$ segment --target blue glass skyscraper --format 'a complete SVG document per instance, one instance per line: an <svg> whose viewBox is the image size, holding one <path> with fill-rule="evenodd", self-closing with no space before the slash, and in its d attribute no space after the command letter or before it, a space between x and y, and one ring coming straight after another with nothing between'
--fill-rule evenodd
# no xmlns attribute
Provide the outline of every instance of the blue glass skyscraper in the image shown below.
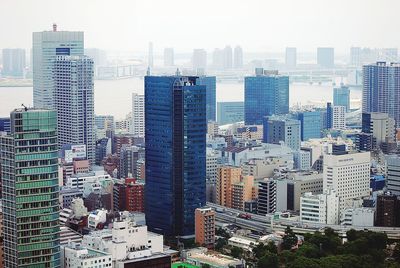
<svg viewBox="0 0 400 268"><path fill-rule="evenodd" d="M267 72L260 68L256 69L256 76L245 77L245 125L259 125L263 124L263 116L286 114L289 112L289 77L285 76L279 75L277 71L271 72Z"/></svg>
<svg viewBox="0 0 400 268"><path fill-rule="evenodd" d="M306 141L313 138L320 138L321 136L321 128L322 124L321 119L322 119L321 112L319 111L305 111L305 112L298 113L297 118L300 122L301 128L301 139L302 141Z"/></svg>
<svg viewBox="0 0 400 268"><path fill-rule="evenodd" d="M194 235L194 213L195 209L204 205L206 201L205 189L206 167L206 86L198 84L198 77L178 76L145 76L145 134L146 150L145 154L146 164L145 206L146 222L150 230L169 236L186 235Z"/></svg>
<svg viewBox="0 0 400 268"><path fill-rule="evenodd" d="M376 62L378 63L363 66L363 85L362 108L362 112L377 112L386 113L396 121L396 127L400 127L400 64L396 63Z"/></svg>
<svg viewBox="0 0 400 268"><path fill-rule="evenodd" d="M216 121L216 77L214 76L200 76L197 80L199 85L205 85L206 87L206 116L207 122L210 121Z"/></svg>
<svg viewBox="0 0 400 268"><path fill-rule="evenodd" d="M336 106L343 106L346 108L346 112L349 112L350 110L350 91L349 87L345 86L342 85L341 87L333 89L333 105Z"/></svg>

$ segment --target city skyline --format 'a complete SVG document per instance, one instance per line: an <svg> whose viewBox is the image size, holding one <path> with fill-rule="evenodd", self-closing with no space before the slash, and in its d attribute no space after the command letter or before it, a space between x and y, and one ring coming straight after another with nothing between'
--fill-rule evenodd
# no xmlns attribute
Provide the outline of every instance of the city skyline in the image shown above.
<svg viewBox="0 0 400 268"><path fill-rule="evenodd" d="M372 1L304 1L300 2L289 0L272 3L257 0L238 5L227 1L214 2L208 1L197 7L198 11L190 14L182 12L174 16L169 16L176 7L187 3L180 0L159 3L155 4L140 0L134 1L119 1L118 6L102 0L94 5L92 1L76 2L81 7L76 10L74 3L63 7L65 12L57 12L60 2L45 0L33 3L25 1L23 10L19 8L20 3L7 0L0 3L0 31L4 33L0 39L1 48L13 47L30 48L31 33L48 29L48 25L55 22L60 26L60 30L85 31L87 43L86 47L96 47L113 50L147 52L148 42L153 42L156 54L161 53L165 47L173 47L177 51L190 51L194 48L203 48L210 50L216 47L223 47L228 44L242 46L244 51L262 52L267 51L283 51L285 47L297 47L299 51L311 51L321 46L335 47L338 52L346 52L350 46L373 47L397 47L400 42L400 37L388 34L396 31L396 25L384 20L370 20L371 17L382 18L394 17L400 5L399 1L387 0L378 2ZM195 38L181 38L180 33L187 29L196 29L197 33ZM264 29L267 34L260 35L256 25L276 25L280 27ZM98 29L102 29L102 35L98 35ZM289 19L295 23L284 23ZM8 10L18 10L19 12L8 12ZM29 11L36 9L35 15ZM103 20L105 13L109 19ZM210 38L200 38L207 34ZM206 13L207 20L202 19ZM358 12L361 7L363 12ZM267 12L271 9L275 12ZM9 27L11 21L13 27Z"/></svg>

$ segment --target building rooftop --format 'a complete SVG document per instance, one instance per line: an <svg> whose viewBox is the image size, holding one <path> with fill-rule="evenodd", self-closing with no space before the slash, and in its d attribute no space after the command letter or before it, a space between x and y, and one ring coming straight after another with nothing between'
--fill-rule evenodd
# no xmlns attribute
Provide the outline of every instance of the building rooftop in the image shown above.
<svg viewBox="0 0 400 268"><path fill-rule="evenodd" d="M203 263L206 263L213 266L228 266L232 264L240 262L241 261L232 257L220 254L197 253L192 253L188 258L189 259L194 259L199 261Z"/></svg>
<svg viewBox="0 0 400 268"><path fill-rule="evenodd" d="M82 240L82 235L67 227L63 226L61 226L60 229L60 243L61 245L65 245L69 243L69 242L73 242L80 243Z"/></svg>
<svg viewBox="0 0 400 268"><path fill-rule="evenodd" d="M244 151L248 149L247 147L239 147L233 146L229 146L225 148L224 147L223 151L228 152L235 153L239 153Z"/></svg>

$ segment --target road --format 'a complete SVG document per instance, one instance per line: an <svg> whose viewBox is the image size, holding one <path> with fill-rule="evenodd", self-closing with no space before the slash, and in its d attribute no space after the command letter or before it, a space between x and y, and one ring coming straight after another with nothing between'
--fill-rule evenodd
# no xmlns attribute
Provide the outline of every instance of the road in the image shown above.
<svg viewBox="0 0 400 268"><path fill-rule="evenodd" d="M268 215L264 216L250 213L246 213L251 215L251 219L243 219L236 216L239 214L244 212L242 211L225 207L212 203L208 203L206 205L216 210L216 220L223 223L234 224L242 228L267 234L277 231L285 231L286 226L290 226L294 232L299 234L310 233L317 231L322 231L326 228L329 227L335 230L341 236L345 236L346 232L351 229L360 230L368 230L376 232L385 232L390 239L400 239L400 228L384 227L371 227L355 226L333 225L318 223L303 223L299 221L295 221L281 218L273 221L273 224L271 224L272 215Z"/></svg>

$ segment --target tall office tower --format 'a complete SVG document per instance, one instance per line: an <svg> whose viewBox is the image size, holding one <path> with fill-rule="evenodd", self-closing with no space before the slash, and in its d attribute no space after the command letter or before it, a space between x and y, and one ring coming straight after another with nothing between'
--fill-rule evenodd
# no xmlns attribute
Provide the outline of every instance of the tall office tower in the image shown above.
<svg viewBox="0 0 400 268"><path fill-rule="evenodd" d="M263 126L263 142L267 143L280 144L280 142L284 142L286 146L290 148L294 151L300 150L301 136L300 131L301 133L300 126L300 121L298 120L283 116L268 116L264 117Z"/></svg>
<svg viewBox="0 0 400 268"><path fill-rule="evenodd" d="M377 196L376 205L376 209L375 226L390 227L400 227L400 197L389 193L386 193L381 195Z"/></svg>
<svg viewBox="0 0 400 268"><path fill-rule="evenodd" d="M349 87L342 85L341 86L341 87L333 89L333 105L336 106L344 106L345 108L345 112L349 112L350 110L350 91Z"/></svg>
<svg viewBox="0 0 400 268"><path fill-rule="evenodd" d="M333 129L344 129L346 128L345 111L346 108L343 106L333 106L333 119L332 124Z"/></svg>
<svg viewBox="0 0 400 268"><path fill-rule="evenodd" d="M244 102L218 102L217 105L217 121L219 125L231 124L233 123L240 122L244 121Z"/></svg>
<svg viewBox="0 0 400 268"><path fill-rule="evenodd" d="M356 67L361 66L362 62L362 51L361 47L351 47L350 50L350 65Z"/></svg>
<svg viewBox="0 0 400 268"><path fill-rule="evenodd" d="M384 62L378 62L375 64L367 65L363 66L363 86L362 109L363 112L376 112L387 113L390 117L395 119L396 123L396 127L400 127L400 63L393 63L387 64Z"/></svg>
<svg viewBox="0 0 400 268"><path fill-rule="evenodd" d="M240 182L241 176L241 168L237 167L229 166L223 166L218 169L217 173L216 194L216 200L217 204L228 207L232 207L233 200L232 199L233 184Z"/></svg>
<svg viewBox="0 0 400 268"><path fill-rule="evenodd" d="M56 25L53 25L53 31L33 32L33 46L32 50L33 58L33 104L35 108L43 108L54 109L54 86L53 67L56 57L62 55L81 56L84 52L84 32L57 31Z"/></svg>
<svg viewBox="0 0 400 268"><path fill-rule="evenodd" d="M214 68L219 69L223 69L224 63L224 51L218 48L215 48L213 52L213 60L212 64Z"/></svg>
<svg viewBox="0 0 400 268"><path fill-rule="evenodd" d="M323 160L323 189L331 188L336 190L336 192L340 199L340 211L347 206L351 206L351 200L369 196L370 172L370 152L357 152L359 153L339 154L325 154Z"/></svg>
<svg viewBox="0 0 400 268"><path fill-rule="evenodd" d="M207 66L207 54L206 50L202 49L194 49L193 51L192 60L192 64L193 70L197 71L198 70L205 70Z"/></svg>
<svg viewBox="0 0 400 268"><path fill-rule="evenodd" d="M145 123L144 105L145 99L144 95L140 95L136 93L132 93L132 116L131 133L135 136L144 137Z"/></svg>
<svg viewBox="0 0 400 268"><path fill-rule="evenodd" d="M195 242L199 244L208 248L214 248L215 242L215 214L216 214L214 210L208 207L198 208L195 211Z"/></svg>
<svg viewBox="0 0 400 268"><path fill-rule="evenodd" d="M398 196L400 196L400 155L389 155L386 157L387 177L387 190L392 193Z"/></svg>
<svg viewBox="0 0 400 268"><path fill-rule="evenodd" d="M259 182L258 189L257 214L264 215L276 212L277 194L277 181L271 178L266 178Z"/></svg>
<svg viewBox="0 0 400 268"><path fill-rule="evenodd" d="M279 75L277 71L269 72L265 71L261 68L256 68L256 76L245 77L245 125L261 125L263 121L263 117L272 115L287 114L289 111L289 77L287 76Z"/></svg>
<svg viewBox="0 0 400 268"><path fill-rule="evenodd" d="M10 133L11 131L11 121L9 117L0 117L0 132L5 132Z"/></svg>
<svg viewBox="0 0 400 268"><path fill-rule="evenodd" d="M233 65L233 54L231 46L226 46L223 51L223 68L226 69L232 69Z"/></svg>
<svg viewBox="0 0 400 268"><path fill-rule="evenodd" d="M25 50L23 49L3 49L2 52L2 61L3 63L2 76L8 76L21 78L24 77L25 69L26 65L25 54Z"/></svg>
<svg viewBox="0 0 400 268"><path fill-rule="evenodd" d="M286 68L296 68L297 64L297 51L296 47L287 47L286 49L285 58L285 62Z"/></svg>
<svg viewBox="0 0 400 268"><path fill-rule="evenodd" d="M137 162L140 158L144 158L144 154L145 150L144 149L137 146L133 146L125 144L124 143L121 148L119 156L120 161L118 170L119 174L118 173L119 178L133 178L137 179Z"/></svg>
<svg viewBox="0 0 400 268"><path fill-rule="evenodd" d="M373 113L362 113L362 132L372 134L376 141L376 145L380 146L381 143L387 141L395 141L395 131L396 133L395 124L395 119L388 117L390 116L386 113L371 112Z"/></svg>
<svg viewBox="0 0 400 268"><path fill-rule="evenodd" d="M243 51L241 47L240 46L236 46L234 49L234 64L233 64L235 69L239 69L243 68Z"/></svg>
<svg viewBox="0 0 400 268"><path fill-rule="evenodd" d="M325 129L332 129L333 127L333 107L331 102L327 102L326 115L325 125Z"/></svg>
<svg viewBox="0 0 400 268"><path fill-rule="evenodd" d="M210 121L216 121L216 77L214 76L199 76L198 81L197 79L197 84L206 86L206 116L207 122Z"/></svg>
<svg viewBox="0 0 400 268"><path fill-rule="evenodd" d="M322 68L333 68L334 66L334 48L328 47L321 47L317 48L317 64Z"/></svg>
<svg viewBox="0 0 400 268"><path fill-rule="evenodd" d="M146 149L145 156L146 162L145 166L146 180L145 192L146 222L151 230L168 235L187 235L194 234L194 212L196 208L204 206L206 199L206 134L207 130L206 115L206 86L196 84L198 77L180 76L177 72L177 76L145 76L145 139Z"/></svg>
<svg viewBox="0 0 400 268"><path fill-rule="evenodd" d="M322 117L320 111L303 111L305 112L301 112L297 115L297 119L300 121L301 131L301 139L302 141L306 141L313 138L320 138L321 136Z"/></svg>
<svg viewBox="0 0 400 268"><path fill-rule="evenodd" d="M0 147L2 166L3 215L4 235L4 261L5 267L13 268L30 267L60 267L59 222L59 190L57 136L57 120L56 111L29 109L15 109L11 114L11 134L0 136Z"/></svg>
<svg viewBox="0 0 400 268"><path fill-rule="evenodd" d="M151 42L149 42L148 47L148 66L149 68L153 68L154 66L154 62L153 47L153 43Z"/></svg>
<svg viewBox="0 0 400 268"><path fill-rule="evenodd" d="M54 97L55 109L57 113L58 139L60 150L65 144L78 145L86 145L87 158L92 165L95 160L95 133L94 104L93 59L85 56L57 56L53 64L54 84Z"/></svg>
<svg viewBox="0 0 400 268"><path fill-rule="evenodd" d="M174 49L172 48L165 48L164 51L164 66L174 66Z"/></svg>

